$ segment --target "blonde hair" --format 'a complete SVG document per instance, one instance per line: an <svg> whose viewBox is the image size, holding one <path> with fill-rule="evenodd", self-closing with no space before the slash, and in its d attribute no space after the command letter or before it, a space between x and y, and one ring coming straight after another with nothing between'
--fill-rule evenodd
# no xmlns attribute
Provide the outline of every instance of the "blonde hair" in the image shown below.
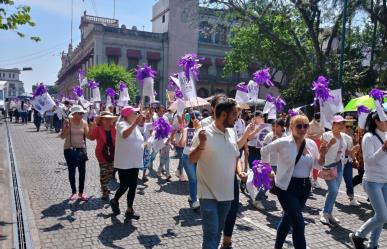
<svg viewBox="0 0 387 249"><path fill-rule="evenodd" d="M309 124L309 120L308 117L303 114L298 114L300 115L297 115L291 118L290 123L290 129L292 129L296 123L300 123L301 122L307 124Z"/></svg>

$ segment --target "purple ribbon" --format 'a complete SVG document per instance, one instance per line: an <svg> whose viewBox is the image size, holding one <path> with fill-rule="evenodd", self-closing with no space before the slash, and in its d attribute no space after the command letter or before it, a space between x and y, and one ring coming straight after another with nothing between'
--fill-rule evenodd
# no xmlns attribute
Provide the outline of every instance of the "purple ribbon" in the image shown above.
<svg viewBox="0 0 387 249"><path fill-rule="evenodd" d="M289 109L288 111L288 115L291 117L297 116L299 113L293 109Z"/></svg>
<svg viewBox="0 0 387 249"><path fill-rule="evenodd" d="M127 87L127 85L124 81L120 81L119 84L119 88L120 92L124 91Z"/></svg>
<svg viewBox="0 0 387 249"><path fill-rule="evenodd" d="M357 110L357 114L360 115L362 113L369 113L370 111L366 106L362 105L358 106Z"/></svg>
<svg viewBox="0 0 387 249"><path fill-rule="evenodd" d="M238 84L237 83L236 88L237 90L245 93L248 93L248 86L244 83L246 82L242 82Z"/></svg>
<svg viewBox="0 0 387 249"><path fill-rule="evenodd" d="M186 79L190 79L190 73L192 72L195 79L198 80L199 71L199 67L200 67L198 63L203 59L201 58L200 58L194 53L188 53L181 57L178 62L178 66L182 67L185 74Z"/></svg>
<svg viewBox="0 0 387 249"><path fill-rule="evenodd" d="M286 103L283 99L278 96L278 97L275 98L274 104L276 108L277 113L278 112L281 112L284 108L286 104Z"/></svg>
<svg viewBox="0 0 387 249"><path fill-rule="evenodd" d="M272 169L270 165L261 161L262 160L255 160L254 162L253 160L253 165L252 170L254 175L253 176L253 183L255 187L260 188L267 190L271 189L272 185L272 180L271 175Z"/></svg>
<svg viewBox="0 0 387 249"><path fill-rule="evenodd" d="M112 88L107 88L105 91L105 93L106 95L111 97L112 101L113 101L116 94L115 90Z"/></svg>
<svg viewBox="0 0 387 249"><path fill-rule="evenodd" d="M330 89L328 88L329 82L329 81L326 77L322 76L319 76L317 80L313 82L313 85L312 90L313 90L315 94L315 98L324 102L328 100L329 98L333 98L332 94L331 96L330 93ZM316 101L315 102L316 104Z"/></svg>
<svg viewBox="0 0 387 249"><path fill-rule="evenodd" d="M40 83L38 87L35 90L33 94L33 97L40 96L47 92L47 88L46 87L43 83Z"/></svg>
<svg viewBox="0 0 387 249"><path fill-rule="evenodd" d="M254 80L258 85L265 85L266 87L270 87L274 86L273 82L271 80L270 72L270 68L265 68L267 69L264 69L257 71L253 74Z"/></svg>
<svg viewBox="0 0 387 249"><path fill-rule="evenodd" d="M157 72L150 67L152 66L149 66L146 64L145 63L143 67L136 66L138 67L135 70L136 74L136 78L139 82L143 83L144 79L149 77L154 78L156 77Z"/></svg>
<svg viewBox="0 0 387 249"><path fill-rule="evenodd" d="M167 138L172 130L172 126L162 117L157 120L153 122L153 127L155 131L155 137L158 141L159 140Z"/></svg>
<svg viewBox="0 0 387 249"><path fill-rule="evenodd" d="M88 86L90 89L94 89L99 87L99 83L93 80L88 80Z"/></svg>
<svg viewBox="0 0 387 249"><path fill-rule="evenodd" d="M382 103L383 103L384 95L383 91L380 90L376 88L374 88L370 91L369 96L371 96L374 100L378 100Z"/></svg>
<svg viewBox="0 0 387 249"><path fill-rule="evenodd" d="M73 89L73 94L78 97L82 97L83 95L83 89L79 86L75 86Z"/></svg>

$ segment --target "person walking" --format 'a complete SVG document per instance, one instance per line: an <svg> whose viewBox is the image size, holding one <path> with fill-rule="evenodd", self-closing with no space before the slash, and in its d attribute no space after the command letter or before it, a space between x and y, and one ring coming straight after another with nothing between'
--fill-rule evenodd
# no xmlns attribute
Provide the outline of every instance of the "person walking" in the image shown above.
<svg viewBox="0 0 387 249"><path fill-rule="evenodd" d="M108 188L109 181L114 178L114 155L115 147L116 131L115 124L116 116L109 112L103 111L96 118L91 124L91 128L87 138L91 140L96 140L96 147L95 151L96 155L100 168L100 178L102 198L104 201L109 199L110 190Z"/></svg>
<svg viewBox="0 0 387 249"><path fill-rule="evenodd" d="M221 237L221 233L225 224L225 221L230 209L231 203L234 198L234 185L235 171L242 175L241 167L236 167L239 163L239 151L237 137L233 129L238 113L235 100L227 99L218 103L215 108L215 121L198 132L193 139L191 150L189 157L191 163L197 163L198 194L202 219L203 239L202 248L207 249L217 249L219 245Z"/></svg>
<svg viewBox="0 0 387 249"><path fill-rule="evenodd" d="M378 247L379 238L384 226L387 222L387 139L387 121L381 121L377 112L373 112L368 115L365 130L365 134L362 141L362 147L364 162L364 168L365 172L363 178L363 186L369 198L375 213L373 217L369 219L354 233L350 233L349 237L351 242L356 249L361 249L365 248L364 243L366 236L371 232L368 248L374 249Z"/></svg>
<svg viewBox="0 0 387 249"><path fill-rule="evenodd" d="M68 168L69 179L72 192L72 194L69 199L73 201L78 199L78 198L82 201L88 201L88 196L84 192L85 179L86 171L86 162L88 159L87 155L86 142L85 138L88 134L89 130L87 123L83 120L83 116L86 112L82 107L78 105L74 105L70 110L70 114L69 119L66 119L60 137L65 140L64 145L64 155ZM76 182L75 178L76 172L76 168L78 168L79 180L78 196L77 193Z"/></svg>
<svg viewBox="0 0 387 249"><path fill-rule="evenodd" d="M21 118L21 123L23 124L27 124L28 120L28 106L25 102L24 100L22 101L21 101L20 105L19 114Z"/></svg>
<svg viewBox="0 0 387 249"><path fill-rule="evenodd" d="M38 111L34 109L33 110L33 121L35 126L37 130L38 133L40 130L41 123L42 121L42 116L39 111Z"/></svg>
<svg viewBox="0 0 387 249"><path fill-rule="evenodd" d="M138 125L144 118L143 116L138 114L140 108L135 108L131 106L126 106L121 110L121 114L116 126L116 139L114 159L114 167L118 172L120 184L119 188L116 192L114 198L109 201L114 215L120 215L119 200L127 191L127 209L125 213L126 218L140 219L139 215L135 213L133 207L137 186L139 170L143 168L144 140Z"/></svg>
<svg viewBox="0 0 387 249"><path fill-rule="evenodd" d="M324 179L328 187L328 192L323 209L320 213L320 222L327 225L331 226L339 223L340 222L337 218L333 216L333 210L343 176L343 164L345 157L346 152L351 149L352 149L348 143L347 139L345 138L346 134L342 132L343 130L345 119L339 115L334 115L332 123L332 131L325 132L322 136L322 140L328 144L328 151L327 153L324 167L320 173L319 171L320 177Z"/></svg>
<svg viewBox="0 0 387 249"><path fill-rule="evenodd" d="M283 210L283 216L278 226L275 244L275 249L281 249L292 226L292 232L293 244L295 249L306 249L305 228L305 224L302 212L311 190L310 174L313 167L320 168L324 163L327 147L326 143L322 143L319 150L315 142L305 136L309 127L309 121L307 117L303 115L297 115L291 118L290 127L291 135L277 139L261 149L262 161L268 163L270 162L270 157L274 154L278 156L277 167L277 173L275 177L275 188L277 192L277 196Z"/></svg>

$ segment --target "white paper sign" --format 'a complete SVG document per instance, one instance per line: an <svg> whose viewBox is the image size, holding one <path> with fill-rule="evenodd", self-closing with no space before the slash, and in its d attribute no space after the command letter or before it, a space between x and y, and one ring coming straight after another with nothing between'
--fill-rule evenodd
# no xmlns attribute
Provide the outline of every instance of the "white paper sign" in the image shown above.
<svg viewBox="0 0 387 249"><path fill-rule="evenodd" d="M387 116L384 110L384 108L380 102L379 100L374 100L375 105L376 109L377 112L381 122L387 121Z"/></svg>
<svg viewBox="0 0 387 249"><path fill-rule="evenodd" d="M83 97L79 97L79 102L83 107L83 108L87 109L90 105L91 106L92 103L88 101L82 96Z"/></svg>
<svg viewBox="0 0 387 249"><path fill-rule="evenodd" d="M254 102L258 101L259 87L257 83L252 80L250 80L248 84L248 92L249 100L254 101Z"/></svg>
<svg viewBox="0 0 387 249"><path fill-rule="evenodd" d="M365 129L365 125L367 117L370 114L368 113L361 112L358 116L358 127L361 129Z"/></svg>
<svg viewBox="0 0 387 249"><path fill-rule="evenodd" d="M147 96L151 99L151 103L153 99L154 101L154 79L150 77L146 78L145 78L143 82L143 86L142 93L143 97Z"/></svg>
<svg viewBox="0 0 387 249"><path fill-rule="evenodd" d="M127 101L125 102L130 101L130 97L128 92L128 88L124 88L122 92L121 90L119 96L119 101L123 101L121 102Z"/></svg>
<svg viewBox="0 0 387 249"><path fill-rule="evenodd" d="M270 124L260 124L259 126L259 130L257 134L257 142L256 147L258 148L262 148L264 146L263 141L264 143L264 139L267 134L272 131L272 125Z"/></svg>
<svg viewBox="0 0 387 249"><path fill-rule="evenodd" d="M99 102L101 101L100 90L99 92L99 87L92 89L92 96L94 96L90 99L94 102Z"/></svg>
<svg viewBox="0 0 387 249"><path fill-rule="evenodd" d="M235 97L235 101L240 104L243 104L248 103L249 99L249 94L245 92L237 90L236 93Z"/></svg>
<svg viewBox="0 0 387 249"><path fill-rule="evenodd" d="M166 146L165 143L167 141L167 137L166 139L160 139L162 140L155 139L154 133L149 139L149 143L151 144L151 149L152 147L153 152L157 153L158 152L163 148Z"/></svg>
<svg viewBox="0 0 387 249"><path fill-rule="evenodd" d="M185 76L185 74L184 72L180 72L178 75L179 78L180 88L183 94L185 100L189 100L188 101L196 98L197 96L195 81L191 72L189 81Z"/></svg>
<svg viewBox="0 0 387 249"><path fill-rule="evenodd" d="M340 113L343 112L344 108L342 101L342 98L341 89L337 89L335 90L331 90L330 93L333 97L324 102L320 102L320 111L321 115L320 120L321 118L321 123L325 128L330 129L332 128L332 121L333 117L336 113Z"/></svg>
<svg viewBox="0 0 387 249"><path fill-rule="evenodd" d="M37 111L42 114L47 111L52 109L55 105L55 103L54 101L49 94L47 92L40 96L37 96L32 100L31 101L32 104Z"/></svg>
<svg viewBox="0 0 387 249"><path fill-rule="evenodd" d="M184 112L185 106L185 101L180 99L175 100L177 101L177 115L181 116Z"/></svg>
<svg viewBox="0 0 387 249"><path fill-rule="evenodd" d="M106 108L110 107L111 105L112 107L112 101L110 96L107 96Z"/></svg>

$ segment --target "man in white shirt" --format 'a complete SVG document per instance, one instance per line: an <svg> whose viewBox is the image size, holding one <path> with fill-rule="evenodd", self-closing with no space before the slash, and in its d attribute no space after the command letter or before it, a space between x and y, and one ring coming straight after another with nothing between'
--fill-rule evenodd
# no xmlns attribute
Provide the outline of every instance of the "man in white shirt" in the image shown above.
<svg viewBox="0 0 387 249"><path fill-rule="evenodd" d="M215 121L210 125L201 130L193 139L191 150L189 157L192 163L197 163L198 193L201 208L203 235L203 241L202 248L209 249L217 249L220 241L220 237L224 226L225 220L230 208L231 202L234 198L234 180L235 172L243 178L245 178L245 174L241 170L238 159L239 155L239 151L237 137L233 129L238 113L235 100L227 99L216 104L215 113Z"/></svg>
<svg viewBox="0 0 387 249"><path fill-rule="evenodd" d="M210 116L201 120L201 127L203 127L203 128L211 124L215 119L215 108L218 102L227 98L226 95L222 94L217 94L219 95L216 95L212 98L211 103L212 116Z"/></svg>

